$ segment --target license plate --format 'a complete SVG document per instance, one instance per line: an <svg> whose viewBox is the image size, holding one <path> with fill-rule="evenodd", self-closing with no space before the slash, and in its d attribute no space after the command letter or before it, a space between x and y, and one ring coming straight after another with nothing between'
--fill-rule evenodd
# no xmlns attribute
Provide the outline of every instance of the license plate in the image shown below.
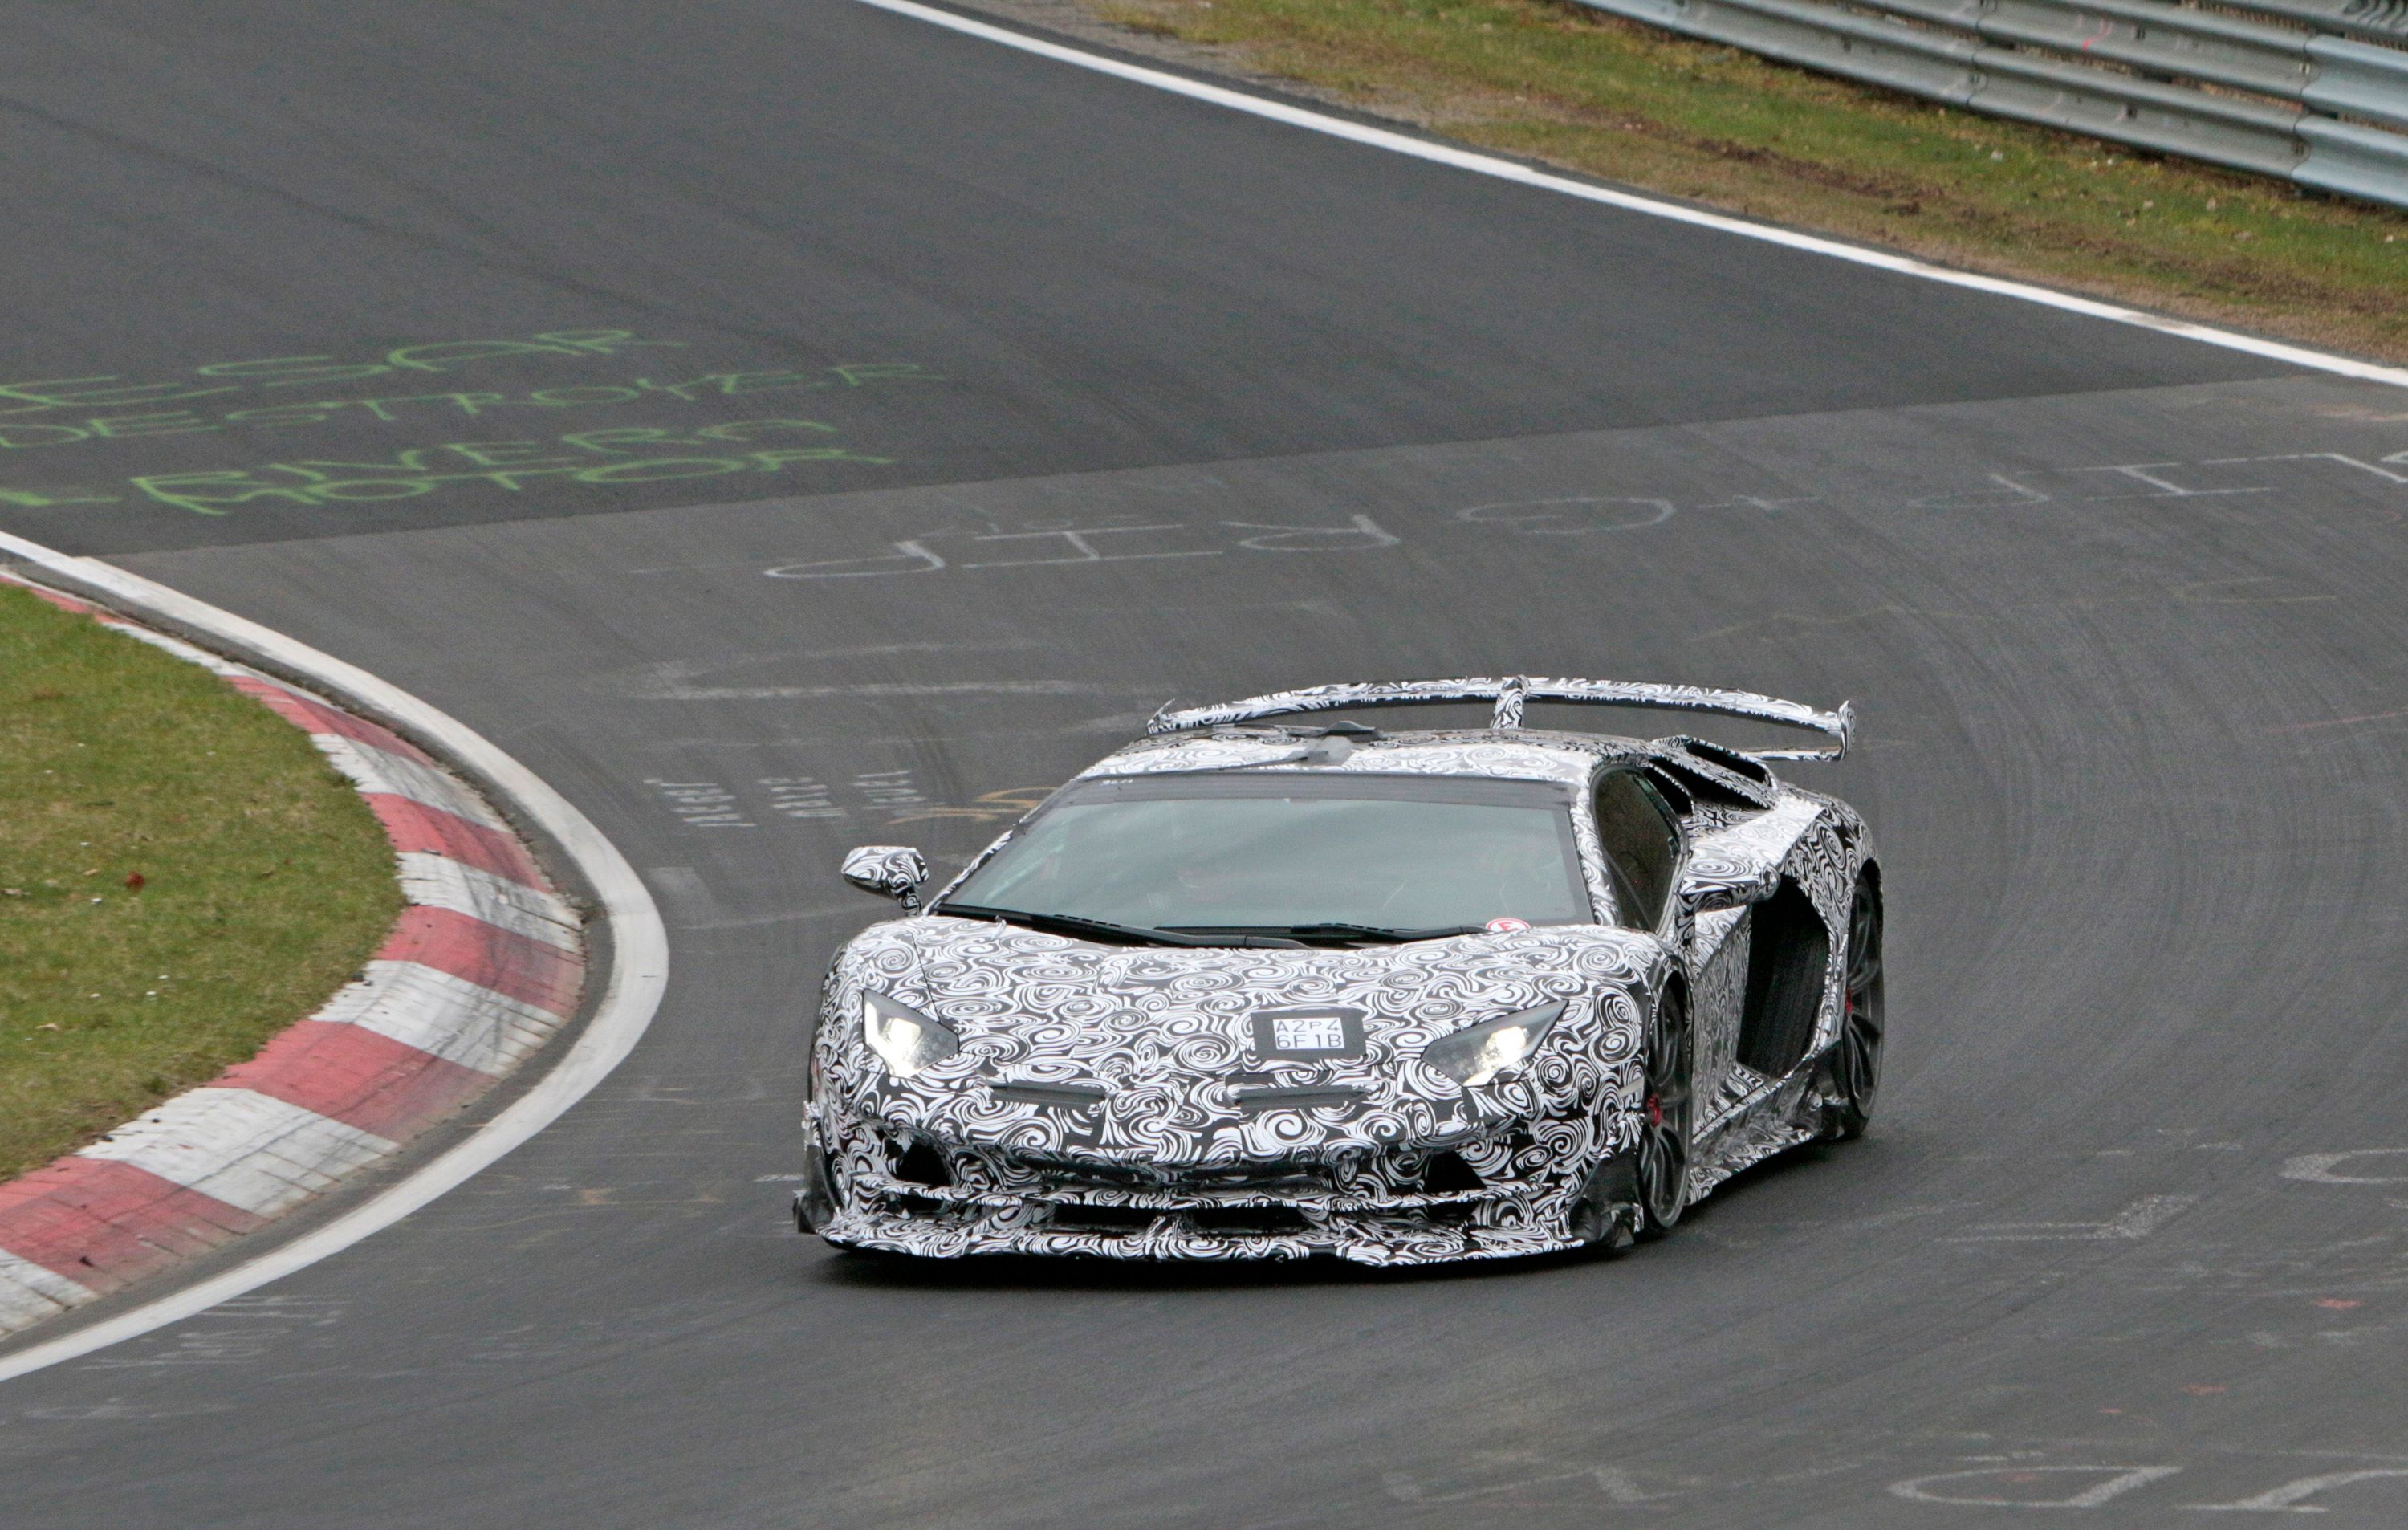
<svg viewBox="0 0 2408 1530"><path fill-rule="evenodd" d="M1272 1018L1273 1045L1281 1051L1332 1051L1344 1050L1346 1046L1344 1026L1340 1015L1329 1014L1283 1016Z"/></svg>

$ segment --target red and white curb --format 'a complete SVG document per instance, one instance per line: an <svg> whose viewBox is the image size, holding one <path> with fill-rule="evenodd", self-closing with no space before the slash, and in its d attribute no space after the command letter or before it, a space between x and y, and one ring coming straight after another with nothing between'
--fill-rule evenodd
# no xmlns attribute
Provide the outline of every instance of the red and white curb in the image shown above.
<svg viewBox="0 0 2408 1530"><path fill-rule="evenodd" d="M476 794L400 736L261 673L3 571L1 579L211 670L304 730L375 810L394 846L408 907L365 972L312 1015L275 1036L256 1056L47 1166L0 1186L0 1334L14 1332L255 1229L310 1199L488 1090L576 1013L585 973L580 916L546 879L516 833Z"/></svg>

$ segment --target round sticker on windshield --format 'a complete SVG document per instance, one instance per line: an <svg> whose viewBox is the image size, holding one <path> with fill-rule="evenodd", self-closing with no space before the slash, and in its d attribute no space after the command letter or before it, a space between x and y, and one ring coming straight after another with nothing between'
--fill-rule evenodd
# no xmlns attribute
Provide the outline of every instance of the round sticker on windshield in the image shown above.
<svg viewBox="0 0 2408 1530"><path fill-rule="evenodd" d="M1504 916L1489 920L1484 928L1489 933L1509 933L1527 930L1531 928L1529 922L1516 917Z"/></svg>

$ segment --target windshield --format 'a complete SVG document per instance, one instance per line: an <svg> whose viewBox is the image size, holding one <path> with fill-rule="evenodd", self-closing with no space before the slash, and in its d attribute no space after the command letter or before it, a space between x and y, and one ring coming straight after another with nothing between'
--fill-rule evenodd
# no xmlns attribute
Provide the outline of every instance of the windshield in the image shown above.
<svg viewBox="0 0 2408 1530"><path fill-rule="evenodd" d="M1541 782L1381 775L1168 775L1082 782L1054 801L944 900L943 912L962 908L1072 917L1163 930L1283 932L1326 923L1396 931L1449 931L1511 916L1536 924L1590 922L1593 918L1579 870L1568 789Z"/></svg>

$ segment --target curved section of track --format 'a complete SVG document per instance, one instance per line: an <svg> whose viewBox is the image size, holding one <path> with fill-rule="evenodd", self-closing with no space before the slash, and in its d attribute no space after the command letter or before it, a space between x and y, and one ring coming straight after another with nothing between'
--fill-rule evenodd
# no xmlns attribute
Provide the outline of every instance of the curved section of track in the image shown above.
<svg viewBox="0 0 2408 1530"><path fill-rule="evenodd" d="M1593 207L1280 128L837 3L579 7L574 23L411 3L344 10L250 0L185 33L131 7L42 12L0 92L19 113L7 267L26 351L50 397L149 387L143 397L0 417L0 430L144 411L195 428L12 448L3 519L294 633L444 706L555 784L638 863L669 910L676 973L657 1022L619 1074L546 1133L404 1223L261 1293L0 1392L11 1508L34 1523L491 1525L1577 1523L1642 1512L1733 1526L1969 1523L2051 1498L2130 1524L2298 1490L2344 1525L2397 1519L2408 1145L2396 1115L2408 463L2400 393ZM1195 700L1334 677L1497 670L1688 679L1859 706L1862 747L1822 776L1869 812L1885 847L1891 1058L1872 1134L1748 1177L1634 1258L1442 1274L856 1264L786 1230L803 1013L833 941L875 913L830 875L845 844L907 836L954 858L1174 694ZM825 436L856 456L749 457Z"/></svg>

